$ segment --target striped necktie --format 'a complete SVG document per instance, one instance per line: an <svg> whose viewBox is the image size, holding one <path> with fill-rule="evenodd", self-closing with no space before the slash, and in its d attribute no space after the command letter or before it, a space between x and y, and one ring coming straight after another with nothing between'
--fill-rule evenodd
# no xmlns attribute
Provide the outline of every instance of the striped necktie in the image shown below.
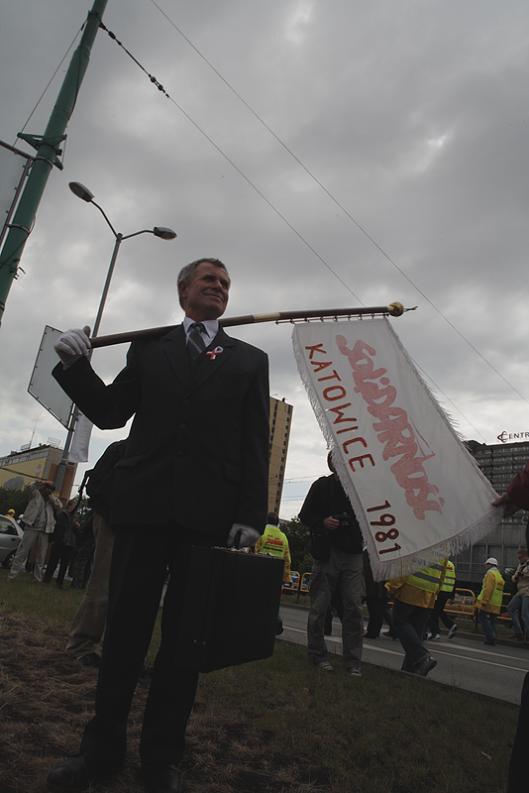
<svg viewBox="0 0 529 793"><path fill-rule="evenodd" d="M203 352L205 351L206 347L202 334L206 332L204 324L200 322L194 322L189 327L189 331L187 337L187 347L192 361L196 361Z"/></svg>

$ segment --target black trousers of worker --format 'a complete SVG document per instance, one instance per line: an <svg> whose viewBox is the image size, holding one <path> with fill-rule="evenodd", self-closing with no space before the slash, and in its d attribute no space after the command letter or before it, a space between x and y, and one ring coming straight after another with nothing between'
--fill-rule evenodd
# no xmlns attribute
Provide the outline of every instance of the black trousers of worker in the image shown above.
<svg viewBox="0 0 529 793"><path fill-rule="evenodd" d="M378 638L385 619L390 629L390 635L394 632L391 613L388 607L387 598L381 597L367 597L366 602L369 618L368 624L366 630L365 636L368 638Z"/></svg>
<svg viewBox="0 0 529 793"><path fill-rule="evenodd" d="M127 720L135 688L150 641L158 611L164 583L170 573L162 613L161 643L155 662L144 716L140 747L142 766L178 763L184 750L185 729L194 702L199 672L179 666L177 638L179 621L184 609L193 605L184 603L190 545L181 541L183 530L175 526L165 528L144 527L119 528L115 535L110 580L108 614L96 695L95 718L86 726L80 751L87 756L89 764L101 770L117 770L123 763L126 752Z"/></svg>
<svg viewBox="0 0 529 793"><path fill-rule="evenodd" d="M444 609L447 603L452 597L452 593L441 591L438 595L435 604L428 621L428 629L434 636L439 634L439 618L448 630L456 623L451 617L451 616L444 612Z"/></svg>
<svg viewBox="0 0 529 793"><path fill-rule="evenodd" d="M412 671L422 660L428 654L422 643L422 640L430 614L430 610L413 605L404 603L397 600L394 604L393 611L393 629L405 652L405 657L402 667L402 671Z"/></svg>

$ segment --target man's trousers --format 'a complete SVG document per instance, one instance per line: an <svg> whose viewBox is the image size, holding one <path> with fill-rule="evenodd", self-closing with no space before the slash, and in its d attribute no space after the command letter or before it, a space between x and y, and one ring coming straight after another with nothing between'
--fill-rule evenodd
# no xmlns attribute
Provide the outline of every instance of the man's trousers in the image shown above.
<svg viewBox="0 0 529 793"><path fill-rule="evenodd" d="M190 545L180 542L181 530L175 526L164 528L146 527L120 527L115 534L111 570L107 622L96 694L95 718L87 725L81 744L81 750L92 764L101 769L118 769L125 757L127 720L134 692L151 637L159 608L163 587L169 572L169 579L162 612L161 643L154 666L144 718L140 747L140 755L144 766L178 763L183 753L186 724L194 701L199 673L180 665L177 639L179 621L185 609L193 605L184 602Z"/></svg>
<svg viewBox="0 0 529 793"><path fill-rule="evenodd" d="M363 591L363 565L362 554L351 554L331 547L330 558L325 562L314 561L310 589L311 604L307 626L309 658L316 664L327 658L327 650L324 637L325 618L335 589L340 592L343 610L342 627L343 659L346 666L357 666L361 663L362 647L363 621L361 607L361 599Z"/></svg>
<svg viewBox="0 0 529 793"><path fill-rule="evenodd" d="M49 543L49 535L42 531L36 530L28 526L24 529L24 533L13 560L9 576L11 579L16 577L24 567L34 546L36 546L37 554L33 573L37 581L42 582L44 567L47 555Z"/></svg>
<svg viewBox="0 0 529 793"><path fill-rule="evenodd" d="M517 636L522 637L525 635L529 635L529 595L522 595L517 593L510 601L507 607L507 611L512 619L514 632Z"/></svg>
<svg viewBox="0 0 529 793"><path fill-rule="evenodd" d="M91 572L83 599L73 620L66 649L67 653L77 658L96 651L102 639L105 627L107 615L109 584L114 534L101 515L94 513L93 520L93 531L95 543L95 548Z"/></svg>

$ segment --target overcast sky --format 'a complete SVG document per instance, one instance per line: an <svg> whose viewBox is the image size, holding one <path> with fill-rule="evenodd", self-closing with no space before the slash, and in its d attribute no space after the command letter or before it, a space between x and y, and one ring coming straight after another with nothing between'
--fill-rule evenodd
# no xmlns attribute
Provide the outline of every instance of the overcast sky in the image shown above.
<svg viewBox="0 0 529 793"><path fill-rule="evenodd" d="M114 242L98 211L70 194L68 181L81 181L91 189L119 232L126 234L155 225L174 227L179 238L167 243L147 234L123 243L101 329L102 334L180 321L175 285L178 268L199 256L217 256L229 265L233 285L227 315L292 309L384 304L396 300L419 309L391 322L462 436L492 443L501 431L529 431L528 272L529 10L524 0L245 0L109 0L103 22L172 96L168 100L104 32L99 32L68 132L63 171L52 172L21 264L25 271L12 287L0 333L1 408L0 454L53 437L63 442L66 432L26 391L44 325L65 329L93 322ZM0 35L0 139L12 144L86 16L91 0L0 0L2 23ZM295 405L281 517L295 515L312 480L325 472L325 445L296 372L288 325L256 325L233 333L269 352L272 394ZM42 134L66 67L67 59L25 130ZM94 367L107 380L123 366L125 347L95 352ZM93 464L109 442L126 433L94 431L90 460Z"/></svg>

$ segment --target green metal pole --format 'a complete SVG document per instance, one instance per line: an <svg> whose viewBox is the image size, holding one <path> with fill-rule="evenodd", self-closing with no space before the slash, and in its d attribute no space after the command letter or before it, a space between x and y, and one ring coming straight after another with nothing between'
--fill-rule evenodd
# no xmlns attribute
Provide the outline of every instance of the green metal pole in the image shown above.
<svg viewBox="0 0 529 793"><path fill-rule="evenodd" d="M40 201L53 165L62 166L57 158L61 151L61 144L66 139L65 131L75 105L80 86L89 62L91 48L95 39L108 0L95 0L88 16L80 42L72 58L44 134L40 136L19 135L36 148L37 153L0 255L0 323L2 318L7 298L25 245L33 226Z"/></svg>

